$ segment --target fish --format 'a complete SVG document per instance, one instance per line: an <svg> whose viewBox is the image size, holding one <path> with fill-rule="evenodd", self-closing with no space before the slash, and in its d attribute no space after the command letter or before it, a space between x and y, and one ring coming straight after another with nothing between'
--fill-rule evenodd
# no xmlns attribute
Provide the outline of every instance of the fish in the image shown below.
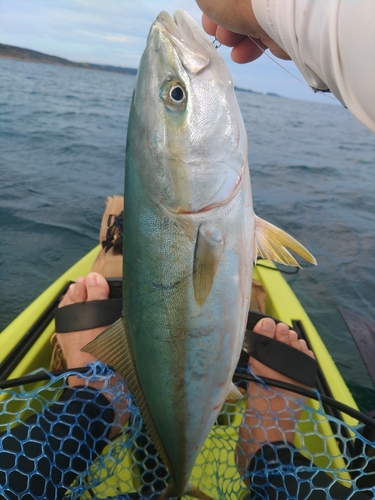
<svg viewBox="0 0 375 500"><path fill-rule="evenodd" d="M126 146L123 227L123 306L122 317L83 349L120 372L125 378L143 417L148 432L170 474L170 480L160 499L179 498L185 494L198 498L211 498L189 482L194 463L228 395L233 389L232 378L241 352L249 307L253 264L259 255L290 265L298 264L289 249L315 264L315 258L292 237L254 214L248 162L248 143L245 127L235 94L233 79L221 55L192 16L178 9L173 18L163 10L152 24L138 70L129 116Z"/></svg>

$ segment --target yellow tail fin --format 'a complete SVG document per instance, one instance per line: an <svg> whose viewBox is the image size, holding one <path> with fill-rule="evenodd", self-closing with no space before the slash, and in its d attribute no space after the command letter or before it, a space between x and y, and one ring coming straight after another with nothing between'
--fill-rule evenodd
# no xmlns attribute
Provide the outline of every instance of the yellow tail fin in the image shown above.
<svg viewBox="0 0 375 500"><path fill-rule="evenodd" d="M316 265L316 261L312 254L307 249L291 236L284 231L256 216L255 217L255 236L254 243L255 247L254 255L281 263L287 265L302 267L290 253L288 249L294 252L302 257L310 263Z"/></svg>

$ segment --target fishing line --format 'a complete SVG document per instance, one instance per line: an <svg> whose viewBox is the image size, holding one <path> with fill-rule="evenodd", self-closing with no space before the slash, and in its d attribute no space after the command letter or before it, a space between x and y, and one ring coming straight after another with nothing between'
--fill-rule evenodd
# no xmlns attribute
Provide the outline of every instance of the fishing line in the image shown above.
<svg viewBox="0 0 375 500"><path fill-rule="evenodd" d="M263 54L266 56L277 65L300 83L312 90L314 93L318 93L330 99L337 101L337 99L331 95L329 95L330 91L328 90L325 91L312 87L305 81L296 76L295 74L288 70L280 63L275 59L258 43L257 43L255 39L250 36L247 37L263 52ZM216 49L220 48L222 44L214 37L213 44Z"/></svg>
<svg viewBox="0 0 375 500"><path fill-rule="evenodd" d="M297 274L300 270L302 268L296 267L295 266L295 270L291 271L284 270L277 267L271 267L257 262L255 265L257 266L255 267L262 267L268 269L272 271L277 271L284 274L291 275Z"/></svg>
<svg viewBox="0 0 375 500"><path fill-rule="evenodd" d="M265 55L272 61L286 72L295 79L299 82L313 90L314 93L318 93L325 96L326 97L336 101L338 100L336 98L332 96L327 94L327 92L331 92L329 90L325 91L317 89L312 87L305 81L299 78L294 74L288 70L280 63L269 54L261 45L257 43L255 39L250 36L247 37L263 52L264 56Z"/></svg>

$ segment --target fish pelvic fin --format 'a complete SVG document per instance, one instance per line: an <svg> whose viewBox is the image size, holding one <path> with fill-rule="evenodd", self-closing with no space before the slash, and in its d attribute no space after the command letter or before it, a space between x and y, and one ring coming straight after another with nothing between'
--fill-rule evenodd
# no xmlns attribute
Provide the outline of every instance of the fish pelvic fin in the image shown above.
<svg viewBox="0 0 375 500"><path fill-rule="evenodd" d="M221 230L206 224L201 224L198 229L194 254L193 273L193 283L194 295L197 305L201 308L205 303L211 290L218 268L222 256L224 251L224 239Z"/></svg>
<svg viewBox="0 0 375 500"><path fill-rule="evenodd" d="M238 401L246 397L247 395L247 393L243 394L237 386L232 382L231 382L230 386L229 391L226 398L226 402L237 401Z"/></svg>
<svg viewBox="0 0 375 500"><path fill-rule="evenodd" d="M254 255L290 266L294 266L301 267L297 261L290 253L288 249L294 252L305 259L309 263L316 265L317 263L312 254L301 244L291 236L289 234L264 220L256 216L255 217L255 222Z"/></svg>
<svg viewBox="0 0 375 500"><path fill-rule="evenodd" d="M154 423L146 401L138 375L134 359L133 352L126 334L126 323L123 317L122 317L92 341L83 347L81 350L90 354L104 363L112 367L124 377L131 392L135 399L142 416L148 432L154 444L169 472L173 470L165 451Z"/></svg>

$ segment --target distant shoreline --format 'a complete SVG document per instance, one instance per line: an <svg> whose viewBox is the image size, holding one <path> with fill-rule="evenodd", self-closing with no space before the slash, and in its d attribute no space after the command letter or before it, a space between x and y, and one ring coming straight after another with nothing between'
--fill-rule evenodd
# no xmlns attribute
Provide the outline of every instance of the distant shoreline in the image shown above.
<svg viewBox="0 0 375 500"><path fill-rule="evenodd" d="M0 58L30 62L56 65L93 70L119 73L124 74L137 75L137 69L133 68L122 67L107 65L103 65L84 62L82 63L78 63L62 58L42 53L32 50L8 45L0 43ZM235 90L248 93L262 95L267 95L277 97L281 97L280 95L273 93L261 94L263 93L247 89L235 87Z"/></svg>
<svg viewBox="0 0 375 500"><path fill-rule="evenodd" d="M112 72L135 75L137 74L137 69L107 65L94 64L85 62L81 63L77 63L63 58L49 55L32 50L8 45L0 43L0 56L1 58L31 62L56 65L94 70Z"/></svg>

